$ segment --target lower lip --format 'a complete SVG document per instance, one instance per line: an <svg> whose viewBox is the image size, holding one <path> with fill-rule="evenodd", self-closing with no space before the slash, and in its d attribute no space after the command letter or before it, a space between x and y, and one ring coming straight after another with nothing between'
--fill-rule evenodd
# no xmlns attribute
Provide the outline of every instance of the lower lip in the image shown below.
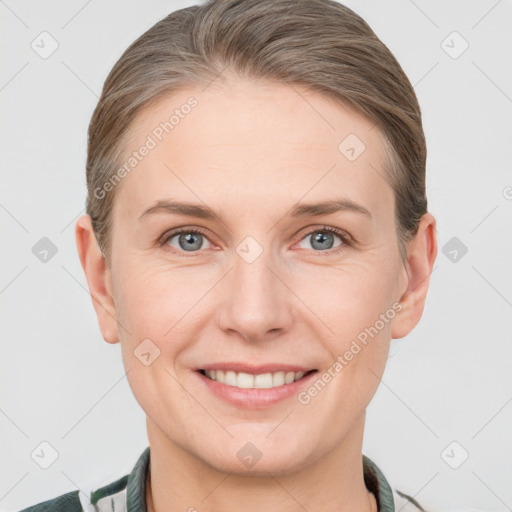
<svg viewBox="0 0 512 512"><path fill-rule="evenodd" d="M291 383L272 388L240 388L233 386L229 386L209 378L198 371L196 373L206 385L211 392L230 403L238 407L257 409L269 407L294 395L297 395L301 388L308 384L317 372L312 372L298 380Z"/></svg>

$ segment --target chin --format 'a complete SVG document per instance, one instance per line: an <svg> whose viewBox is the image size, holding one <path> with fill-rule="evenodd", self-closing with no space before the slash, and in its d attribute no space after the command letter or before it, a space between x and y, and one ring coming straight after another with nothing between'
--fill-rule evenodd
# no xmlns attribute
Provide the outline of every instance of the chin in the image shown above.
<svg viewBox="0 0 512 512"><path fill-rule="evenodd" d="M196 451L196 456L208 465L221 472L244 476L260 476L269 477L268 472L274 476L292 473L308 465L311 461L307 453L303 453L293 443L273 443L265 439L265 434L259 438L252 436L253 441L242 441L233 438L227 445L217 446L213 452L210 446L203 447L209 452L202 454Z"/></svg>
<svg viewBox="0 0 512 512"><path fill-rule="evenodd" d="M213 458L210 460L203 459L205 463L221 472L240 476L263 477L268 477L269 473L273 476L279 476L292 473L307 465L303 460L302 464L298 459L297 453L292 461L288 456L273 453L269 456L262 455L261 459L254 461L240 461L237 455L230 457L223 456L221 460Z"/></svg>

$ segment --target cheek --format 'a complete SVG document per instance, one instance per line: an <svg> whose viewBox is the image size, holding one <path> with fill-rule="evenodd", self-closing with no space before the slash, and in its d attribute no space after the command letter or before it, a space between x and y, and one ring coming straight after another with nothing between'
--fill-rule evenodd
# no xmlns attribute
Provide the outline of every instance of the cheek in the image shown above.
<svg viewBox="0 0 512 512"><path fill-rule="evenodd" d="M187 280L182 278L179 271L170 272L157 266L152 268L146 266L133 264L118 285L116 307L119 322L125 328L121 330L121 348L124 365L129 383L135 397L143 409L152 416L157 415L162 406L162 395L170 396L180 404L181 411L194 404L189 404L190 399L179 385L175 381L178 357L187 347L192 337L188 336L190 325L188 313L198 298L192 299L189 286L187 294Z"/></svg>
<svg viewBox="0 0 512 512"><path fill-rule="evenodd" d="M395 257L386 258L376 252L373 257L347 259L342 265L322 266L312 266L290 273L290 281L295 292L319 318L335 341L342 349L347 340L355 337L366 328L373 326L380 317L391 309L396 296L399 274L399 266ZM387 332L390 326L388 321L383 327L379 321L379 331Z"/></svg>
<svg viewBox="0 0 512 512"><path fill-rule="evenodd" d="M330 359L318 378L322 379L323 374L329 382L326 387L328 392L320 392L324 398L315 402L316 411L321 414L325 403L336 404L329 412L333 424L344 421L343 418L354 417L363 412L377 389L388 358L392 319L397 315L394 305L397 270L393 264L375 265L367 268L358 275L347 272L332 279L331 284L322 294L314 292L317 310L325 325L329 326L329 333L321 342L330 354ZM304 399L314 401L313 397L320 394L316 388L306 392ZM322 389L323 385L318 385L317 389Z"/></svg>
<svg viewBox="0 0 512 512"><path fill-rule="evenodd" d="M119 322L125 327L124 334L125 342L131 346L140 342L145 338L149 338L161 346L163 342L172 340L181 327L180 319L185 318L198 298L194 300L196 288L192 286L187 286L190 282L185 273L176 270L172 271L158 267L149 268L143 265L132 264L118 283L116 297L116 308ZM172 345L166 342L166 346Z"/></svg>
<svg viewBox="0 0 512 512"><path fill-rule="evenodd" d="M170 377L163 370L179 371L181 367L181 359L194 344L200 333L209 327L215 307L214 301L215 294L209 292L218 280L218 276L211 266L200 272L199 268L171 266L165 263L152 261L151 265L135 256L132 261L125 263L127 271L119 284L116 303L119 321L126 329L120 329L121 346L125 368L135 370L131 379L142 378L141 372L145 370L134 355L141 352L145 353L143 342L159 356L151 366L151 370L144 373L148 386L154 386L154 392L158 391L158 386L154 380L158 371L162 369L166 386Z"/></svg>

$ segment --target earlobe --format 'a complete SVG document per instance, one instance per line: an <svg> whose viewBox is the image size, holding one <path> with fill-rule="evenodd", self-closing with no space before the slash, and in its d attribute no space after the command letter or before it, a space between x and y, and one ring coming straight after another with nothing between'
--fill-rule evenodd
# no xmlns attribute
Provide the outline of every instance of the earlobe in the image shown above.
<svg viewBox="0 0 512 512"><path fill-rule="evenodd" d="M92 226L92 221L90 215L84 215L77 220L75 227L75 233L77 248L81 264L85 274L94 309L97 316L100 329L104 339L109 343L117 343L119 340L118 334L117 315L112 292L111 279L111 273L106 264L105 259L97 243Z"/></svg>
<svg viewBox="0 0 512 512"><path fill-rule="evenodd" d="M415 236L407 243L407 260L404 267L404 271L407 276L407 287L401 296L400 301L402 308L399 314L395 318L392 326L391 335L394 340L408 335L419 322L423 312L431 275L437 254L437 244L436 219L429 213L425 213L421 219Z"/></svg>

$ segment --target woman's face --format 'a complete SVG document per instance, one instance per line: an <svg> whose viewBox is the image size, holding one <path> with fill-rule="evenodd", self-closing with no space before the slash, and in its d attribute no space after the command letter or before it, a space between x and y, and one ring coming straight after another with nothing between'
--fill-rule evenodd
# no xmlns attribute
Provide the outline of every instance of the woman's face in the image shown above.
<svg viewBox="0 0 512 512"><path fill-rule="evenodd" d="M118 325L112 319L110 330L121 343L124 362L134 395L148 416L148 435L162 438L221 471L241 472L254 465L253 471L293 471L320 458L342 442L361 440L365 409L377 388L387 360L390 338L401 329L400 298L407 286L407 272L400 258L395 227L394 193L384 178L384 148L377 129L366 118L323 97L295 87L234 79L219 86L214 82L204 91L190 87L145 110L135 121L124 157L136 157L138 162L117 187L113 218L111 285ZM228 383L214 382L199 370L223 370ZM338 202L339 209L305 208L300 207ZM291 384L286 382L309 370L315 370ZM163 203L189 204L188 209ZM164 125L177 109L172 125Z"/></svg>

